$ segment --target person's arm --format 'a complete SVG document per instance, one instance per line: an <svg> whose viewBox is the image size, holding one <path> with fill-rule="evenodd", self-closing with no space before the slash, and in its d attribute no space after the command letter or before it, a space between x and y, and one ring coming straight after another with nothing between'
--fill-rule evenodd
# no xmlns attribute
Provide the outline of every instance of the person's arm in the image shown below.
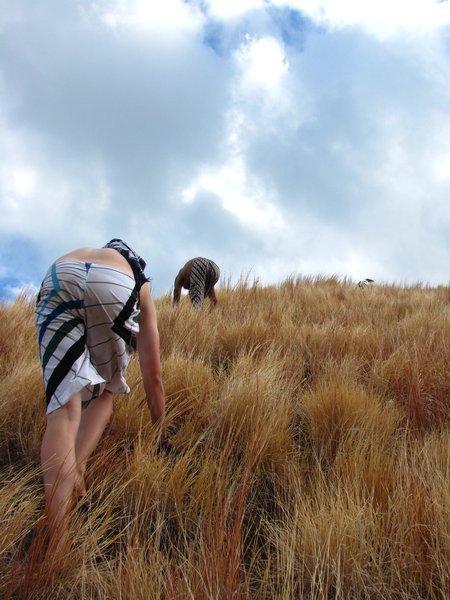
<svg viewBox="0 0 450 600"><path fill-rule="evenodd" d="M189 289L192 264L194 261L194 259L190 259L181 269L175 279L174 286L174 304L178 304L181 296L181 292L182 288Z"/></svg>
<svg viewBox="0 0 450 600"><path fill-rule="evenodd" d="M149 284L145 283L141 288L140 293L140 301L139 332L136 337L137 341L137 349L140 367L142 375L146 399L150 412L153 424L161 424L161 442L166 441L166 434L163 422L165 414L165 398L162 380L160 357L160 347L159 336L155 306L150 291Z"/></svg>
<svg viewBox="0 0 450 600"><path fill-rule="evenodd" d="M180 299L182 284L181 270L175 279L174 283L174 287L173 300L174 304L178 304Z"/></svg>
<svg viewBox="0 0 450 600"><path fill-rule="evenodd" d="M217 304L217 299L214 286L213 285L208 295L210 299L214 306Z"/></svg>

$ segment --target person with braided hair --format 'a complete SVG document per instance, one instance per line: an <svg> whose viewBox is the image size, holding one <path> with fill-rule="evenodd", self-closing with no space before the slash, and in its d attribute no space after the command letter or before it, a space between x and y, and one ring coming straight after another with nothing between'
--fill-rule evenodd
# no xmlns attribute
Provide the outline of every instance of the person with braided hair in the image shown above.
<svg viewBox="0 0 450 600"><path fill-rule="evenodd" d="M174 304L178 304L181 296L181 289L183 288L189 291L189 297L193 307L197 309L202 307L205 298L209 297L213 305L217 305L217 299L214 287L218 281L220 276L220 270L216 263L209 259L201 257L197 257L188 261L180 270L175 279L174 286L174 297L173 295Z"/></svg>

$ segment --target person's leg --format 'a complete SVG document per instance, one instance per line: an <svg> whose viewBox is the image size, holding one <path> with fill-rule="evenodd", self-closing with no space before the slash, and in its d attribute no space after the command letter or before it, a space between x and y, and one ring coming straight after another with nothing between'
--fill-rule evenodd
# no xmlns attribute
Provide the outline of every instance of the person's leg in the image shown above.
<svg viewBox="0 0 450 600"><path fill-rule="evenodd" d="M99 397L91 401L89 405L81 412L81 419L76 440L75 451L77 463L77 480L75 486L75 490L78 495L85 494L84 475L87 460L97 445L106 426L111 418L113 393L105 390Z"/></svg>
<svg viewBox="0 0 450 600"><path fill-rule="evenodd" d="M217 298L215 292L214 286L212 286L210 290L208 295L212 303L212 305L216 305L217 303Z"/></svg>
<svg viewBox="0 0 450 600"><path fill-rule="evenodd" d="M43 470L44 488L49 538L49 549L55 556L63 552L67 535L67 519L77 474L76 465L75 442L81 417L81 396L78 392L72 396L68 402L48 415L46 428L41 445L41 462Z"/></svg>

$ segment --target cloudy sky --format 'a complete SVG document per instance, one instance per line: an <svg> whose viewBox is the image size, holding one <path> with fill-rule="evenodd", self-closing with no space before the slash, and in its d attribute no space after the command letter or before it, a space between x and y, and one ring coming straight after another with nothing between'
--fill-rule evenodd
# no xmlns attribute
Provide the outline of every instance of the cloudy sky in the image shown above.
<svg viewBox="0 0 450 600"><path fill-rule="evenodd" d="M37 286L52 260L75 247L102 245L113 237L122 237L147 260L155 296L169 292L176 272L188 258L201 255L216 260L225 279L259 278L262 283L278 282L291 275L336 274L358 280L369 277L379 282L447 284L449 277L450 239L450 5L442 0L83 0L0 0L0 298L11 298L21 286Z"/></svg>

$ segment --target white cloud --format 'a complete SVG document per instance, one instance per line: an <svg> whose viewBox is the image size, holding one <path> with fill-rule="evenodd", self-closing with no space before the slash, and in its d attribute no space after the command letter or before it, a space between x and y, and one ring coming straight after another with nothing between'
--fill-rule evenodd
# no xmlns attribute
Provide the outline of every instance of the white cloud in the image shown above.
<svg viewBox="0 0 450 600"><path fill-rule="evenodd" d="M252 10L264 7L264 0L205 0L204 4L207 6L209 15L213 18L225 20L237 18Z"/></svg>
<svg viewBox="0 0 450 600"><path fill-rule="evenodd" d="M275 6L287 6L300 10L318 24L322 24L332 28L339 28L359 26L379 38L384 39L390 36L410 32L427 33L450 23L450 8L448 3L434 0L295 0L271 0Z"/></svg>
<svg viewBox="0 0 450 600"><path fill-rule="evenodd" d="M265 282L278 281L291 273L349 275L355 278L422 280L440 281L448 277L450 166L450 63L445 25L449 6L430 2L406 3L286 0L236 2L99 0L92 4L46 0L38 6L25 0L15 0L13 9L0 18L0 215L0 277L11 286L41 277L49 260L75 246L102 244L113 236L123 237L146 258L156 293L167 290L181 262L193 255L210 253L224 271L236 277L250 270ZM275 5L302 8L303 14L273 10ZM306 15L323 27L311 27Z"/></svg>
<svg viewBox="0 0 450 600"><path fill-rule="evenodd" d="M4 136L0 141L0 213L2 217L0 221L0 231L4 237L11 233L38 241L51 240L50 253L54 251L53 244L58 242L62 237L66 243L75 243L80 237L80 230L85 240L97 236L98 228L97 219L101 221L100 215L106 216L109 205L109 186L104 173L100 166L82 160L83 166L82 181L70 181L67 173L49 164L45 146L31 136L27 137L23 133L15 135L5 127ZM95 208L95 220L89 218Z"/></svg>
<svg viewBox="0 0 450 600"><path fill-rule="evenodd" d="M244 225L254 230L267 231L284 227L283 219L277 208L271 193L264 186L257 176L249 174L242 156L236 156L220 166L204 166L197 177L192 181L190 185L181 192L184 202L188 203L195 202L196 197L206 192L218 198L221 202L224 209L232 214Z"/></svg>
<svg viewBox="0 0 450 600"><path fill-rule="evenodd" d="M266 36L259 38L254 38L247 34L246 39L235 53L235 59L242 71L242 82L244 86L253 86L261 88L270 92L274 92L278 89L283 78L288 73L288 63L282 43L278 40L270 36Z"/></svg>
<svg viewBox="0 0 450 600"><path fill-rule="evenodd" d="M37 175L36 170L27 166L18 166L12 170L11 175L12 191L19 196L29 196L34 190L36 186Z"/></svg>
<svg viewBox="0 0 450 600"><path fill-rule="evenodd" d="M203 13L191 3L180 0L118 0L108 1L100 0L94 4L94 10L108 26L114 29L121 27L126 27L146 32L151 32L161 37L169 35L190 34L197 32L204 22Z"/></svg>
<svg viewBox="0 0 450 600"><path fill-rule="evenodd" d="M285 225L281 211L277 209L278 200L275 192L267 187L256 173L252 172L246 163L246 137L250 131L258 127L262 121L276 119L289 109L289 96L282 97L282 82L288 71L288 64L282 43L270 36L254 37L247 35L233 56L238 69L233 88L233 106L228 110L227 130L223 145L223 158L220 164L203 164L193 179L182 191L183 201L189 203L206 194L219 200L223 208L236 217L241 224L256 231L273 231L282 229ZM256 104L258 108L255 112L255 92L257 95Z"/></svg>
<svg viewBox="0 0 450 600"><path fill-rule="evenodd" d="M306 106L308 102L307 95L303 89L300 97L295 92L302 88L295 82L299 80L291 72L283 41L267 35L263 36L246 35L232 56L235 67L235 77L232 84L232 107L228 112L228 143L232 137L239 152L245 152L246 140L252 132L256 134L259 129L263 128L267 131L277 132L285 127L296 128L307 116Z"/></svg>
<svg viewBox="0 0 450 600"><path fill-rule="evenodd" d="M445 152L435 157L432 163L432 171L434 178L437 183L444 183L450 181L450 152Z"/></svg>

